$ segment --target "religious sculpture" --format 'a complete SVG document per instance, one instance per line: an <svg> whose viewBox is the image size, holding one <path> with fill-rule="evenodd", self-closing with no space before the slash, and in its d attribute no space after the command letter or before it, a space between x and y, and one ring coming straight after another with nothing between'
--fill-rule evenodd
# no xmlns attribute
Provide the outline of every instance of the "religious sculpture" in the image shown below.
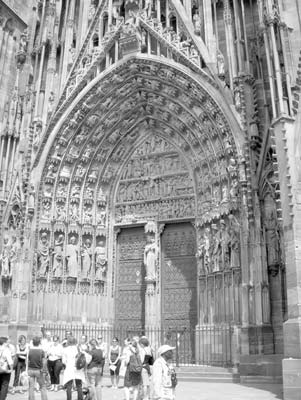
<svg viewBox="0 0 301 400"><path fill-rule="evenodd" d="M264 223L266 231L267 258L268 266L274 266L279 264L280 258L279 234L278 234L276 214L271 207L270 209L266 210L265 213Z"/></svg>
<svg viewBox="0 0 301 400"><path fill-rule="evenodd" d="M88 279L89 276L91 271L92 257L91 241L90 239L86 239L86 240L82 247L81 258L82 256L82 265L81 274L83 279Z"/></svg>
<svg viewBox="0 0 301 400"><path fill-rule="evenodd" d="M94 252L95 258L95 279L98 280L104 280L104 276L106 272L107 266L106 252L104 240L99 240Z"/></svg>
<svg viewBox="0 0 301 400"><path fill-rule="evenodd" d="M52 271L53 273L53 277L58 278L62 277L63 273L63 253L64 239L64 235L60 234L54 243L53 258L53 267Z"/></svg>
<svg viewBox="0 0 301 400"><path fill-rule="evenodd" d="M78 246L76 242L76 237L71 235L70 242L67 246L66 250L67 270L67 276L71 278L77 278L79 269L79 253Z"/></svg>
<svg viewBox="0 0 301 400"><path fill-rule="evenodd" d="M210 252L209 254L210 246L210 229L207 227L204 232L200 239L198 249L196 255L196 256L199 260L199 269L198 267L199 274L203 274L207 273L207 275L210 271Z"/></svg>
<svg viewBox="0 0 301 400"><path fill-rule="evenodd" d="M195 34L200 36L201 34L201 28L202 30L201 22L201 18L197 9L194 15L193 14L193 18L194 30Z"/></svg>
<svg viewBox="0 0 301 400"><path fill-rule="evenodd" d="M50 255L51 253L48 238L48 236L46 232L45 232L41 234L39 244L37 250L37 271L39 276L42 277L46 277L47 273L49 272L50 262Z"/></svg>
<svg viewBox="0 0 301 400"><path fill-rule="evenodd" d="M144 263L146 270L146 275L145 279L148 280L156 280L157 271L156 269L157 267L158 249L159 250L155 240L155 236L153 235L148 235L147 239L147 243L144 250Z"/></svg>
<svg viewBox="0 0 301 400"><path fill-rule="evenodd" d="M7 278L11 276L11 272L10 253L11 247L9 242L9 238L8 237L4 237L2 252L0 256L1 274L1 275L3 278Z"/></svg>
<svg viewBox="0 0 301 400"><path fill-rule="evenodd" d="M230 247L230 264L231 268L235 268L240 266L240 227L239 223L233 215L229 215L230 227L229 235L230 235L229 239Z"/></svg>
<svg viewBox="0 0 301 400"><path fill-rule="evenodd" d="M217 56L217 65L218 75L220 78L224 78L225 76L225 62L223 54L218 49Z"/></svg>

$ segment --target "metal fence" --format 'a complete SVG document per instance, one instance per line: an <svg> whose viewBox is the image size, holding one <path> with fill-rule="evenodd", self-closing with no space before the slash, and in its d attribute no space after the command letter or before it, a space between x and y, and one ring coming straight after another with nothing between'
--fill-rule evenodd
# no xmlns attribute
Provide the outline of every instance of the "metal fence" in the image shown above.
<svg viewBox="0 0 301 400"><path fill-rule="evenodd" d="M75 338L79 341L82 335L86 335L89 340L93 338L98 339L100 336L106 344L108 350L114 336L118 338L121 346L125 338L144 335L148 337L152 347L156 353L159 346L163 344L168 344L175 347L174 356L174 362L177 366L194 365L211 365L227 367L232 366L232 347L233 327L230 325L207 325L199 326L195 329L179 328L158 329L154 328L145 329L125 327L73 324L44 324L42 330L43 332L48 331L59 336L61 340L66 337L66 331L70 331Z"/></svg>

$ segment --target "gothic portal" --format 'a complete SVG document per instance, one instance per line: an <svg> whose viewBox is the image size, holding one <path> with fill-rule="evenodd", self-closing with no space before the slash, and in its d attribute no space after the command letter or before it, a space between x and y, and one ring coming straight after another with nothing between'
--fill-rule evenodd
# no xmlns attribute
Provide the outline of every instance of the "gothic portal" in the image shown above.
<svg viewBox="0 0 301 400"><path fill-rule="evenodd" d="M177 347L178 361L188 359L190 364L227 363L236 366L242 378L254 373L281 379L282 367L291 374L292 357L301 364L300 329L300 147L300 98L301 84L300 54L301 44L299 9L294 0L218 0L124 0L83 0L0 1L0 284L0 331L16 337L20 332L31 335L42 325L61 327L80 324L88 329L130 328L132 332L161 332L157 343L169 340ZM289 378L284 385L287 399L291 390Z"/></svg>

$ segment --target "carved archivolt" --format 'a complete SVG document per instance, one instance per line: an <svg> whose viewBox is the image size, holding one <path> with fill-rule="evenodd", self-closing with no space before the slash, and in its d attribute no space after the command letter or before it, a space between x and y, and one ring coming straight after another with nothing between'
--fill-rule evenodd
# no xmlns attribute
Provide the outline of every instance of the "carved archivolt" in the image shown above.
<svg viewBox="0 0 301 400"><path fill-rule="evenodd" d="M239 208L239 178L237 149L229 124L222 111L208 91L194 79L183 71L161 62L132 58L105 75L103 79L89 89L65 120L52 143L43 170L38 200L36 248L43 238L48 241L50 263L46 273L50 273L53 278L59 274L65 279L94 280L101 276L103 281L106 271L96 274L96 250L99 242L106 238L109 225L147 218L162 219L195 218L200 227ZM36 259L36 276L44 275L40 259ZM107 250L105 243L101 259L106 266ZM56 261L61 256L63 261Z"/></svg>

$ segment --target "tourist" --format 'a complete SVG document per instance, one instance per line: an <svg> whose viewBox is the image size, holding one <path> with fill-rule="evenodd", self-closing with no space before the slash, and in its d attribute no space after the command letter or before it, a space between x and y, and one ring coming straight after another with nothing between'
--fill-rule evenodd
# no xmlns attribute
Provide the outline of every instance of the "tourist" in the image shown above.
<svg viewBox="0 0 301 400"><path fill-rule="evenodd" d="M87 352L89 349L89 345L87 335L83 334L81 337L80 342L78 348L79 346L80 351Z"/></svg>
<svg viewBox="0 0 301 400"><path fill-rule="evenodd" d="M113 337L112 344L109 349L109 365L112 388L118 389L119 379L119 372L121 361L121 348L117 337Z"/></svg>
<svg viewBox="0 0 301 400"><path fill-rule="evenodd" d="M28 365L29 387L29 400L34 400L35 396L34 390L36 382L38 383L41 391L41 396L42 400L47 400L47 393L44 372L44 367L46 363L46 356L44 350L40 347L41 341L40 337L34 337L32 340L32 348L29 349L28 354Z"/></svg>
<svg viewBox="0 0 301 400"><path fill-rule="evenodd" d="M107 343L103 341L103 339L102 335L99 335L97 339L97 348L101 349L103 352L103 357L106 358L107 354Z"/></svg>
<svg viewBox="0 0 301 400"><path fill-rule="evenodd" d="M124 384L125 400L130 400L130 392L134 393L133 394L133 400L137 400L140 386L141 382L142 364L139 353L137 343L136 341L132 341L132 344L129 345L127 351L126 349L125 358L126 371L125 373Z"/></svg>
<svg viewBox="0 0 301 400"><path fill-rule="evenodd" d="M46 331L45 336L41 341L41 347L44 351L47 356L47 354L49 349L52 345L53 341L52 340L51 332L50 331Z"/></svg>
<svg viewBox="0 0 301 400"><path fill-rule="evenodd" d="M20 377L21 373L25 371L26 369L26 360L29 348L28 344L26 342L26 338L24 335L20 335L17 346L16 347L16 353L14 361L14 368L13 368L15 373L14 377L13 388L10 393L14 395L16 387L19 386ZM23 393L23 390L20 390L20 393Z"/></svg>
<svg viewBox="0 0 301 400"><path fill-rule="evenodd" d="M173 351L175 348L168 345L162 345L158 350L158 357L154 363L153 368L153 400L174 400L175 398L176 375L173 368L170 364L173 356Z"/></svg>
<svg viewBox="0 0 301 400"><path fill-rule="evenodd" d="M66 389L67 396L67 400L72 400L72 392L73 380L75 380L76 387L77 393L77 400L83 400L82 383L85 382L85 373L84 368L80 369L76 369L76 359L79 352L78 348L76 344L76 339L72 337L68 338L67 346L63 349L62 358L63 363L65 367L63 378L63 384Z"/></svg>
<svg viewBox="0 0 301 400"><path fill-rule="evenodd" d="M7 396L10 378L13 365L13 361L10 350L9 349L7 345L7 337L0 337L0 372L1 370L0 377L0 398L1 400L5 400Z"/></svg>
<svg viewBox="0 0 301 400"><path fill-rule="evenodd" d="M72 332L68 330L65 333L65 337L62 342L62 346L65 347L67 347L68 343L68 339L72 337Z"/></svg>
<svg viewBox="0 0 301 400"><path fill-rule="evenodd" d="M143 395L143 400L149 400L150 398L150 387L151 365L152 367L154 361L151 347L150 346L148 339L144 336L142 336L139 341L140 347L140 355L143 367L141 377L142 375Z"/></svg>
<svg viewBox="0 0 301 400"><path fill-rule="evenodd" d="M93 338L90 342L90 349L89 354L93 357L87 367L87 375L89 383L91 386L91 392L92 400L101 400L102 396L102 392L101 385L103 372L104 358L103 352L98 346L98 342Z"/></svg>
<svg viewBox="0 0 301 400"><path fill-rule="evenodd" d="M50 388L51 391L58 391L58 389L60 378L60 374L63 367L62 360L62 356L63 348L61 344L59 342L59 338L56 334L55 336L54 334L52 343L49 348L47 354L48 358L47 363L48 371L49 371L51 387Z"/></svg>

